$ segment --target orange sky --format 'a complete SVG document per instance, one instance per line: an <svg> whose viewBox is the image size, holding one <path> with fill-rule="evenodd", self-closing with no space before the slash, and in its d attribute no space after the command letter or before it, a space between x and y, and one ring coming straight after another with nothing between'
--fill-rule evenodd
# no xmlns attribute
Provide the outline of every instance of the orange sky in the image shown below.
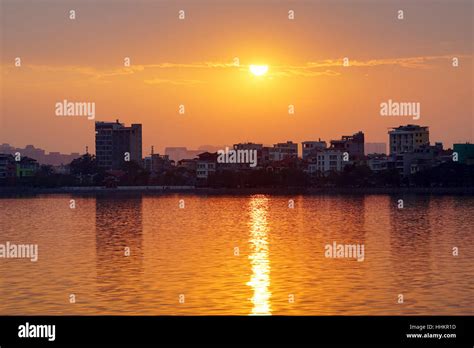
<svg viewBox="0 0 474 348"><path fill-rule="evenodd" d="M85 147L94 148L94 121L83 117L59 117L55 115L55 103L64 100L96 103L96 120L143 124L144 154L148 154L151 144L161 153L166 146L186 146L192 149L204 144L220 145L248 141L270 144L288 140L299 142L321 138L327 141L362 130L368 142L387 142L387 127L410 123L430 126L431 141L443 141L448 148L455 142L474 141L472 46L472 1L453 1L448 3L387 1L382 4L370 1L307 1L296 4L290 1L229 1L224 4L217 1L137 1L34 1L3 0L1 4L2 53L0 143L6 142L18 147L33 144L48 151L83 152ZM416 122L409 117L380 117L380 103L389 100L421 103L421 118ZM265 76L255 77L248 72L248 64L268 64L270 70ZM76 9L76 20L67 19L69 9ZM123 57L131 57L131 68L123 67ZM342 57L350 57L350 67L342 67ZM398 9L405 10L405 20L397 20ZM180 8L186 11L186 20L177 19ZM295 21L288 20L288 9L295 10ZM21 57L22 67L14 67L14 57ZM460 67L452 67L452 57L459 57ZM295 105L295 115L288 115L288 104ZM179 104L185 104L185 115L178 113ZM233 57L239 57L240 67L233 65Z"/></svg>

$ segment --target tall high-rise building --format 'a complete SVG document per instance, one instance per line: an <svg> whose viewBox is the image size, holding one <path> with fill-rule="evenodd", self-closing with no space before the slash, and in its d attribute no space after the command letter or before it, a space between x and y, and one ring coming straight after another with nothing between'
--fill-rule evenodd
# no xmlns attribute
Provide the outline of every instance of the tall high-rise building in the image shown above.
<svg viewBox="0 0 474 348"><path fill-rule="evenodd" d="M96 140L96 156L99 167L107 169L120 169L126 158L128 152L130 161L134 161L141 165L142 159L142 124L133 124L129 127L126 127L116 119L116 122L95 122Z"/></svg>
<svg viewBox="0 0 474 348"><path fill-rule="evenodd" d="M429 131L427 126L423 126L413 125L409 124L409 125L393 128L388 132L389 136L390 147L389 150L390 154L398 154L408 152L413 152L417 149L421 147L429 144Z"/></svg>

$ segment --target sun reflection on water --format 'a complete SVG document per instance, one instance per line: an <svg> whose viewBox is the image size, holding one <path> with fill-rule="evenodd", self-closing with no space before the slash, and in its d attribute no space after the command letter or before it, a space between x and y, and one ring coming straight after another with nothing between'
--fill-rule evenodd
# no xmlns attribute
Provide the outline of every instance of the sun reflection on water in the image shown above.
<svg viewBox="0 0 474 348"><path fill-rule="evenodd" d="M251 300L253 304L252 315L271 315L271 309L270 302L271 292L269 291L270 281L270 268L268 244L268 224L267 220L268 204L268 198L263 195L254 195L249 202L250 219L250 238L249 240L251 252L249 256L252 268L252 273L250 281L246 283L252 288L254 293Z"/></svg>

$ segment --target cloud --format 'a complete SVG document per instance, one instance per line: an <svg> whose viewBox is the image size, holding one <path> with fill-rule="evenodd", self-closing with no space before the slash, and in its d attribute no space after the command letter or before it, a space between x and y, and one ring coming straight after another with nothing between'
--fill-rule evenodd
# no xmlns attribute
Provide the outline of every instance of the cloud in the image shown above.
<svg viewBox="0 0 474 348"><path fill-rule="evenodd" d="M185 85L193 85L198 84L205 83L205 81L197 80L177 79L169 79L153 78L155 79L150 79L144 80L144 83L147 84L151 85L162 84Z"/></svg>
<svg viewBox="0 0 474 348"><path fill-rule="evenodd" d="M212 62L190 63L173 63L168 62L164 63L156 64L140 65L144 68L158 68L163 69L184 68L199 69L220 68L233 68L238 67L234 63L224 62Z"/></svg>
<svg viewBox="0 0 474 348"><path fill-rule="evenodd" d="M341 75L345 68L343 65L343 58L338 59L328 59L315 61L311 61L301 65L291 65L273 66L271 75L277 77L290 77L292 76L299 77L336 76ZM455 55L429 56L425 56L394 58L374 59L366 60L353 60L349 58L349 67L366 68L389 66L414 69L430 69L435 67L436 63L444 60L451 61L452 57L465 58L472 58L468 55Z"/></svg>
<svg viewBox="0 0 474 348"><path fill-rule="evenodd" d="M43 73L52 73L77 75L101 83L112 83L113 77L128 76L143 74L148 75L141 82L150 85L162 84L189 85L202 83L206 81L190 79L170 79L168 72L166 78L161 76L160 70L176 70L180 71L191 70L214 70L237 69L241 71L248 71L248 65L236 65L232 62L226 62L204 61L206 62L182 63L167 62L151 64L135 64L128 67L104 68L88 66L57 66L28 64L24 68ZM337 76L347 71L343 66L343 58L310 61L299 65L271 65L268 76L277 78L294 77L301 77L308 78L322 76ZM434 68L436 64L444 60L450 61L453 57L466 58L471 59L471 55L459 55L454 54L450 55L405 57L363 60L349 59L349 68L368 68L388 66L395 66L412 69L427 69ZM11 65L3 65L2 69L5 74L13 73L16 68ZM153 74L155 78L148 78Z"/></svg>
<svg viewBox="0 0 474 348"><path fill-rule="evenodd" d="M421 56L397 58L389 58L365 60L353 60L349 58L350 67L366 67L389 66L397 66L407 68L428 68L433 67L434 63L443 60L450 60L454 57L464 58L472 56L466 55L460 55L452 54L454 55L430 56ZM338 67L342 67L343 62L343 58L338 59L324 60L308 62L303 68L319 68Z"/></svg>
<svg viewBox="0 0 474 348"><path fill-rule="evenodd" d="M306 67L280 67L272 68L272 71L269 72L269 75L273 77L308 77L329 76L337 76L342 74L333 70L327 69L320 71L315 71L310 68L305 66Z"/></svg>

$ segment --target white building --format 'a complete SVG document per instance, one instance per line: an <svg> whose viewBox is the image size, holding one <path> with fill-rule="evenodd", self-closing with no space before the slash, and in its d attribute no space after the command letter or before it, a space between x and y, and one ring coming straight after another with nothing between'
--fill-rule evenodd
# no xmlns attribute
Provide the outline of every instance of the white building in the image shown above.
<svg viewBox="0 0 474 348"><path fill-rule="evenodd" d="M340 172L343 170L344 166L351 162L347 161L344 161L344 151L329 148L323 150L317 151L314 157L312 157L312 162L308 166L308 172L310 174L319 172L320 173L326 175L333 171L336 172Z"/></svg>

